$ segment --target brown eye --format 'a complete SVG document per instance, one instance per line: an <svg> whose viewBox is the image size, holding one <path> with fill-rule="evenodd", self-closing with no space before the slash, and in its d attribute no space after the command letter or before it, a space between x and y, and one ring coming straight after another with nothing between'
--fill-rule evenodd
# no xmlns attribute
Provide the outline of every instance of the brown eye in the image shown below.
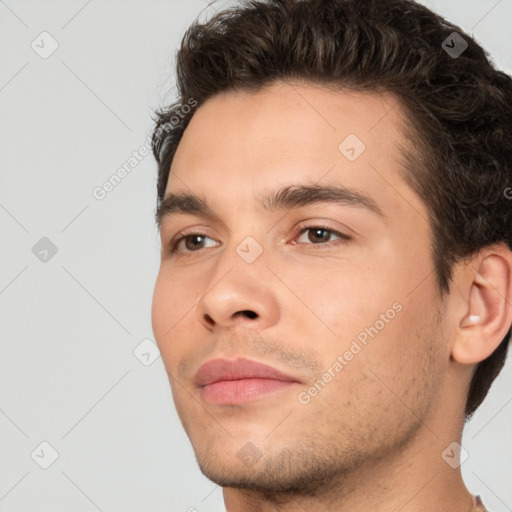
<svg viewBox="0 0 512 512"><path fill-rule="evenodd" d="M206 247L205 244L206 239L214 240L204 234L200 233L193 233L189 234L186 234L178 238L174 243L172 247L172 252L197 252L202 249Z"/></svg>
<svg viewBox="0 0 512 512"><path fill-rule="evenodd" d="M184 237L184 244L187 250L189 250L193 251L197 249L201 249L204 242L204 238L206 238L202 235L191 235Z"/></svg>
<svg viewBox="0 0 512 512"><path fill-rule="evenodd" d="M341 240L346 241L350 239L350 237L329 228L320 226L313 226L304 228L300 232L300 236L297 243L311 243L315 245L324 245L328 242ZM308 239L304 240L304 236L307 232L307 238ZM337 237L334 241L332 237ZM302 241L300 240L302 237Z"/></svg>
<svg viewBox="0 0 512 512"><path fill-rule="evenodd" d="M323 228L315 228L313 229L308 229L309 234L308 239L314 243L318 242L318 241L322 242L326 242L330 241L331 233L330 231Z"/></svg>

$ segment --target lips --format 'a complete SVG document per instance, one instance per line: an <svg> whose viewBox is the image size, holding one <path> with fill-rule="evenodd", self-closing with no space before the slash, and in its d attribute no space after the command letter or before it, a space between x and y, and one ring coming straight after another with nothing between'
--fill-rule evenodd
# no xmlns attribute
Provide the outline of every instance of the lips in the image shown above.
<svg viewBox="0 0 512 512"><path fill-rule="evenodd" d="M301 382L293 377L285 374L270 366L243 358L240 358L235 360L219 359L212 360L202 365L196 375L195 382L197 386L203 386L220 381L226 381L257 378L262 379L268 379L293 382Z"/></svg>
<svg viewBox="0 0 512 512"><path fill-rule="evenodd" d="M243 358L233 360L219 359L210 360L201 366L195 377L194 383L198 387L204 400L218 404L237 404L249 401L266 394L286 388L301 381L270 366Z"/></svg>

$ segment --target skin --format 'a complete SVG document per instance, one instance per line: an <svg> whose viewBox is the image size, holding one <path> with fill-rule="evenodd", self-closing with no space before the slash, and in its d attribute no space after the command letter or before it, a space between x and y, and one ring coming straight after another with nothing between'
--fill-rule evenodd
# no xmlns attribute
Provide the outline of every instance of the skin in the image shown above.
<svg viewBox="0 0 512 512"><path fill-rule="evenodd" d="M511 252L500 246L489 248L455 268L452 288L447 296L439 293L430 253L431 237L426 206L404 181L400 148L409 145L402 129L406 115L392 95L332 90L310 84L277 82L256 93L226 92L209 99L195 112L173 159L166 194L184 192L200 196L219 218L185 214L164 217L161 222L162 260L155 286L152 313L153 329L170 381L177 412L193 446L202 473L222 487L227 511L389 511L418 512L436 510L471 511L473 502L457 468L453 469L440 456L452 442L461 442L467 386L476 363L491 354L506 333L511 321ZM301 383L240 405L216 405L204 401L192 380L202 363L217 357L244 357L268 364L298 379ZM259 196L279 188L297 184L344 185L372 197L384 216L360 206L325 203L268 212L261 210ZM332 366L362 331L378 321L395 303L402 307L337 373ZM348 134L356 134L367 149L352 163L337 148ZM264 250L254 262L246 263L235 249L250 235ZM331 379L306 405L298 400L330 368ZM173 254L170 249L182 232L206 234L197 245L182 240ZM350 236L345 242L328 230L314 237L316 225ZM241 449L257 454L250 464L238 455ZM313 228L300 234L296 228Z"/></svg>

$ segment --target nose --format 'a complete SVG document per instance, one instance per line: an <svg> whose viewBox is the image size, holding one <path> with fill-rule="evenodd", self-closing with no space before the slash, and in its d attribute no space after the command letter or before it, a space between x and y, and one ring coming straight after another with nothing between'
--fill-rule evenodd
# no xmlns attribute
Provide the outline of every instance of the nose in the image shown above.
<svg viewBox="0 0 512 512"><path fill-rule="evenodd" d="M273 286L272 274L266 267L262 259L249 264L244 261L233 250L234 254L221 256L215 270L212 274L204 291L196 305L196 314L200 322L209 330L213 330L238 326L265 329L275 324L279 318L280 311L276 291Z"/></svg>

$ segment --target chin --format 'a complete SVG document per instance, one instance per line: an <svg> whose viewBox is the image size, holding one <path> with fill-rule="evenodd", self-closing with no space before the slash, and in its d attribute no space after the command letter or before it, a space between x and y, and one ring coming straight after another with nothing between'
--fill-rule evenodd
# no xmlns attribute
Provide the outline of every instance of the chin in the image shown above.
<svg viewBox="0 0 512 512"><path fill-rule="evenodd" d="M343 472L341 467L333 467L333 460L310 460L306 460L295 457L290 457L290 453L284 451L273 457L263 456L250 468L237 458L236 453L232 458L224 452L223 456L218 457L216 453L209 451L207 455L196 456L201 472L210 480L224 488L237 488L260 493L266 495L291 494L295 495L314 496L332 480L337 478L338 484Z"/></svg>

